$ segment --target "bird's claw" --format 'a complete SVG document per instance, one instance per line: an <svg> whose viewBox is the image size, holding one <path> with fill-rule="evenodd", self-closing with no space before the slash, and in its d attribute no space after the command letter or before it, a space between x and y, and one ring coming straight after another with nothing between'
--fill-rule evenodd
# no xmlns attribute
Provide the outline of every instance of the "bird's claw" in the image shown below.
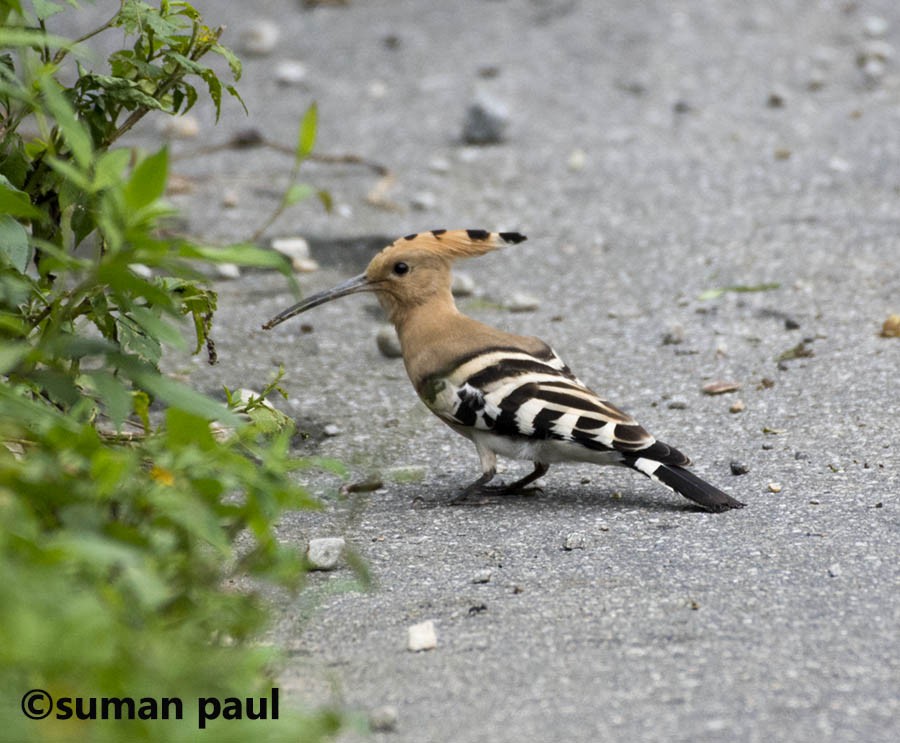
<svg viewBox="0 0 900 743"><path fill-rule="evenodd" d="M530 496L544 495L543 489L538 486L521 487L516 483L511 484L487 485L469 486L449 501L451 505L483 505L487 503L490 496L507 496L511 495Z"/></svg>

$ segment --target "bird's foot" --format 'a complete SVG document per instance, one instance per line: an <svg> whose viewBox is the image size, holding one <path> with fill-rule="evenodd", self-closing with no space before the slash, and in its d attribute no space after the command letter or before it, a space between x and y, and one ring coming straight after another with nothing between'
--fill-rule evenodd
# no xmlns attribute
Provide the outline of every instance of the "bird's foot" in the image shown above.
<svg viewBox="0 0 900 743"><path fill-rule="evenodd" d="M506 484L491 485L476 483L466 488L450 501L450 505L487 505L491 496L507 496L511 495L530 496L544 495L543 489L538 486L526 486L517 482Z"/></svg>
<svg viewBox="0 0 900 743"><path fill-rule="evenodd" d="M503 496L509 495L536 496L544 494L543 488L537 485L527 485L516 482L508 484L502 484L494 486L487 486L483 489L485 494Z"/></svg>

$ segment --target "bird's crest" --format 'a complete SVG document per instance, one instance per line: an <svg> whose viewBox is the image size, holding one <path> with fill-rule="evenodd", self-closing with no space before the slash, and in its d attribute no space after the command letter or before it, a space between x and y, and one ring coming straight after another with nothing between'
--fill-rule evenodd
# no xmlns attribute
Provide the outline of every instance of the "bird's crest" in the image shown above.
<svg viewBox="0 0 900 743"><path fill-rule="evenodd" d="M477 229L459 230L436 229L429 231L411 234L397 240L381 252L385 253L412 247L430 252L452 260L480 256L498 248L505 244L515 244L523 241L527 238L518 232L492 232Z"/></svg>

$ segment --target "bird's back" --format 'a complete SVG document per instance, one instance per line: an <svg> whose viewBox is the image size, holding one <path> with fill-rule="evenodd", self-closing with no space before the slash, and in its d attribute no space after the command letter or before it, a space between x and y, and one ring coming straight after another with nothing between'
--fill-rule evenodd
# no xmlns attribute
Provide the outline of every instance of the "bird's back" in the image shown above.
<svg viewBox="0 0 900 743"><path fill-rule="evenodd" d="M504 456L550 462L572 460L610 462L638 454L669 464L688 465L689 459L673 448L658 441L631 417L598 395L580 381L552 348L538 338L509 334L458 314L452 322L443 321L443 332L432 353L419 356L408 370L419 395L435 414L456 430L471 438L479 437Z"/></svg>

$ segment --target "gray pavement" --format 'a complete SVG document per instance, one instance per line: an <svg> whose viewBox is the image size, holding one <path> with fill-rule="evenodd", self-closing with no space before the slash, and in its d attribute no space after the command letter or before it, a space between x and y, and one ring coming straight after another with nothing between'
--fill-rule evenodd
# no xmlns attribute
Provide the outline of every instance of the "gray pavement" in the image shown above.
<svg viewBox="0 0 900 743"><path fill-rule="evenodd" d="M900 308L900 14L896 1L630 2L626 0L368 1L304 11L299 2L208 3L210 16L227 23L233 40L257 18L275 20L282 34L272 54L247 61L242 89L251 117L231 105L217 130L200 110L203 145L255 126L271 139L291 144L299 116L313 98L320 106L319 152L363 155L392 169L394 211L364 202L378 178L361 166L309 164L305 177L333 193L338 212L327 216L312 203L291 210L269 233L308 236L323 270L300 278L305 291L316 291L362 270L367 256L350 238L398 235L438 227L521 230L529 241L459 268L474 276L479 294L460 306L486 322L548 339L581 378L695 459L697 472L749 504L740 512L706 515L655 484L624 471L578 466L551 468L540 496L499 499L479 507L448 507L449 498L478 474L476 453L419 405L398 361L381 357L373 340L379 320L371 298L350 297L265 333L259 324L293 301L281 277L255 273L222 285L216 331L220 365L182 364L201 388L257 386L283 363L290 400L283 406L311 436L301 450L346 461L354 479L380 478L384 488L341 498L335 476L309 474L310 487L328 503L323 512L290 514L279 529L285 541L342 534L369 565L376 583L369 592L356 591L351 570L314 574L302 597L280 598L271 640L288 650L280 681L285 697L312 706L335 702L362 713L389 704L399 713L395 730L375 739L400 742L539 741L895 741L900 730L900 594L899 339L878 337L882 321ZM176 161L175 170L193 182L193 192L175 197L194 231L216 241L244 238L275 203L291 165L285 155L258 149ZM508 141L482 149L458 143L464 112L478 90L508 107ZM415 654L406 650L407 626L428 619L438 628L437 649ZM273 66L289 58L309 68L304 87L278 87ZM535 313L509 313L499 306L518 291L541 300ZM774 284L778 288L699 299L710 288ZM716 379L741 382L739 392L713 397L700 389ZM811 356L775 361L803 341ZM150 143L160 138L150 123L137 135ZM750 467L744 476L731 475L732 459ZM177 155L198 146L196 140L174 145ZM665 333L683 334L682 343L663 344ZM339 436L321 436L327 423L339 427ZM486 568L490 582L471 583Z"/></svg>

